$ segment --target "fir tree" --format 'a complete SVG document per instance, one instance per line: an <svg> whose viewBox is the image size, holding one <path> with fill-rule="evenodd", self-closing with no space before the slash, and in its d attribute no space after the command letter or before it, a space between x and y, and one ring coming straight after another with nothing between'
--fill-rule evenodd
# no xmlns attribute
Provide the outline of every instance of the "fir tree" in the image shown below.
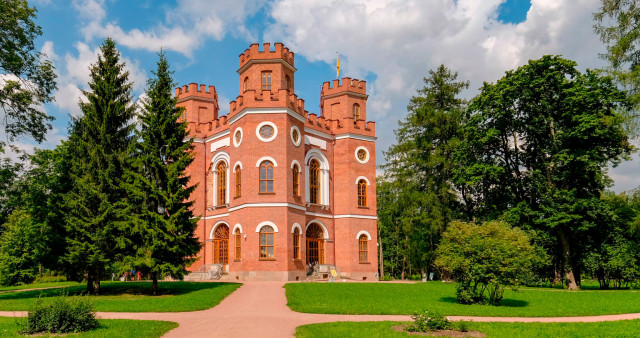
<svg viewBox="0 0 640 338"><path fill-rule="evenodd" d="M69 143L69 152L71 164L70 174L75 183L65 199L68 214L66 227L68 232L68 252L65 258L70 273L78 277L85 275L87 279L87 292L98 293L101 279L116 260L120 260L129 247L126 235L128 205L122 177L130 162L130 154L134 131L132 121L135 111L131 101L132 84L128 80L128 74L113 40L108 39L103 43L97 62L90 67L90 90L84 92L88 102L79 104L84 115L72 121Z"/></svg>
<svg viewBox="0 0 640 338"><path fill-rule="evenodd" d="M189 185L189 178L186 174L186 169L193 160L192 150L192 141L188 138L186 122L178 120L181 114L181 109L176 107L176 98L172 96L173 80L165 54L161 50L156 71L152 72L154 76L148 80L147 97L143 103L143 111L139 118L141 125L135 155L135 168L130 173L129 196L138 209L132 215L132 233L134 252L126 260L127 265L149 275L153 281L153 294L158 295L158 279L163 275L168 275L181 280L186 272L185 267L192 263L200 248L199 240L193 235L198 221L193 215L189 198L195 187Z"/></svg>

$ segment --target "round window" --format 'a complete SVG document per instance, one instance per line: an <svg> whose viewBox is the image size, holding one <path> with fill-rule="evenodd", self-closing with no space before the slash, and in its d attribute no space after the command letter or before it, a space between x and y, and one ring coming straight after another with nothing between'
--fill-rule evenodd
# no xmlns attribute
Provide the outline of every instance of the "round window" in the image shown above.
<svg viewBox="0 0 640 338"><path fill-rule="evenodd" d="M238 129L235 134L235 139L236 143L240 144L241 138L242 136L240 131Z"/></svg>
<svg viewBox="0 0 640 338"><path fill-rule="evenodd" d="M363 164L367 163L369 160L369 154L368 150L364 147L360 146L359 148L358 146L355 152L355 157L357 161Z"/></svg>
<svg viewBox="0 0 640 338"><path fill-rule="evenodd" d="M365 150L364 149L360 149L359 151L358 149L358 159L362 161L364 161L365 160L367 155Z"/></svg>
<svg viewBox="0 0 640 338"><path fill-rule="evenodd" d="M294 129L293 132L293 141L296 143L298 143L299 139L299 134L298 130Z"/></svg>
<svg viewBox="0 0 640 338"><path fill-rule="evenodd" d="M274 133L274 130L272 126L270 125L263 125L260 129L259 131L261 136L266 139L268 139L272 137Z"/></svg>

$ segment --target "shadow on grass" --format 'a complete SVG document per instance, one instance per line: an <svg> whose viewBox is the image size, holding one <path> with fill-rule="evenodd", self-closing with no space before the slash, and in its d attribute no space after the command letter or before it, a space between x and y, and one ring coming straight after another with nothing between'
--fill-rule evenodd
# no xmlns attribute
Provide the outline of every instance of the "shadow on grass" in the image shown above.
<svg viewBox="0 0 640 338"><path fill-rule="evenodd" d="M98 296L151 296L151 292L152 282L102 282ZM45 298L59 296L65 294L71 296L86 295L86 285L80 286L63 287L54 289L34 290L0 294L0 300L41 298ZM184 295L206 289L213 289L224 286L226 284L233 284L235 283L179 282L161 282L159 285L160 296L177 296Z"/></svg>
<svg viewBox="0 0 640 338"><path fill-rule="evenodd" d="M509 299L502 299L499 304L498 306L501 307L525 307L529 305L528 301ZM440 300L442 302L449 303L458 304L456 298L454 297L441 297Z"/></svg>

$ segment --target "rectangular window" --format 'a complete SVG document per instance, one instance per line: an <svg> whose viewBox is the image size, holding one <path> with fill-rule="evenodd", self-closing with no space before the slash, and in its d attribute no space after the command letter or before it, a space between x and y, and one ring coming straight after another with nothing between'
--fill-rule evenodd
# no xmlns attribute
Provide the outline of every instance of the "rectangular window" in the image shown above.
<svg viewBox="0 0 640 338"><path fill-rule="evenodd" d="M297 229L296 230L293 235L293 258L296 259L300 259L300 235Z"/></svg>
<svg viewBox="0 0 640 338"><path fill-rule="evenodd" d="M237 260L237 261L241 260L241 242L242 234L238 231L237 230L235 237L235 260Z"/></svg>
<svg viewBox="0 0 640 338"><path fill-rule="evenodd" d="M368 239L365 235L361 235L360 239L359 240L359 263L367 263L369 262L368 257Z"/></svg>
<svg viewBox="0 0 640 338"><path fill-rule="evenodd" d="M269 71L265 72L262 72L262 90L271 90L271 74L273 74Z"/></svg>
<svg viewBox="0 0 640 338"><path fill-rule="evenodd" d="M275 259L274 248L274 232L266 233L260 232L259 258L262 260L271 260Z"/></svg>

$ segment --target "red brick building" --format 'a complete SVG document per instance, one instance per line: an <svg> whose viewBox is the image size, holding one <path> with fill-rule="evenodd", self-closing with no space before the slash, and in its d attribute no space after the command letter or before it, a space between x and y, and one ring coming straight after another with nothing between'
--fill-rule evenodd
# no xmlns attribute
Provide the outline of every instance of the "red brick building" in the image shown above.
<svg viewBox="0 0 640 338"><path fill-rule="evenodd" d="M214 87L194 84L175 89L179 106L185 108L183 119L187 119L194 142L195 159L187 171L197 188L191 197L195 201L194 214L201 217L196 234L204 243L199 259L191 268L194 272L206 264L222 263L233 279L293 280L306 278L308 263L335 264L345 278L375 280L377 271L377 224L376 203L375 124L367 121L366 82L348 78L323 83L321 98L321 115L306 112L304 101L295 95L294 54L280 43L276 43L274 52L266 42L262 51L255 43L241 55L238 69L240 94L231 104L228 116L219 116L218 97Z"/></svg>

